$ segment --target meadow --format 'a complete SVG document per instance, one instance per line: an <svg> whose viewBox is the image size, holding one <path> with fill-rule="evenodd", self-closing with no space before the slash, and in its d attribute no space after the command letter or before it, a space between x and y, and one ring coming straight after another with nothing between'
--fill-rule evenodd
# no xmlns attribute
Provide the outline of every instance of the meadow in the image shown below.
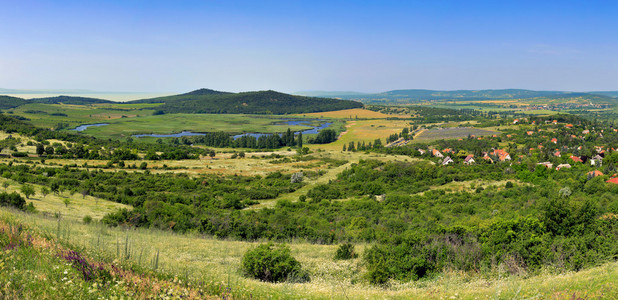
<svg viewBox="0 0 618 300"><path fill-rule="evenodd" d="M188 234L180 235L165 231L142 229L109 228L97 223L86 224L73 220L39 216L0 208L0 219L16 221L48 236L82 249L96 257L110 257L117 262L132 263L154 271L171 275L176 283L179 277L184 282L191 282L194 287L209 290L215 295L234 298L267 299L385 299L570 299L603 298L618 293L615 280L618 276L618 263L612 262L582 271L557 274L549 270L536 275L503 276L504 270L494 270L495 274L489 277L446 270L440 277L405 283L391 282L389 289L360 283L363 265L359 259L343 261L332 261L337 246L289 242L292 253L310 273L312 279L310 283L266 283L244 277L240 271L240 261L244 252L258 244L254 243L218 239ZM153 270L152 258L158 256L158 269ZM368 245L358 244L356 248L361 250Z"/></svg>
<svg viewBox="0 0 618 300"><path fill-rule="evenodd" d="M36 126L48 128L58 128L59 123L65 124L62 128L70 129L82 124L100 123L122 118L129 118L153 115L153 108L160 104L104 104L82 105L56 104L31 103L7 110L7 113L21 116L29 119Z"/></svg>
<svg viewBox="0 0 618 300"><path fill-rule="evenodd" d="M127 137L136 134L169 134L178 133L183 131L202 132L217 132L221 131L238 134L243 133L267 133L284 132L289 128L294 131L309 129L307 126L295 126L280 124L281 116L232 115L226 114L166 114L114 120L108 122L110 125L88 128L84 133L98 137L105 137L116 138Z"/></svg>

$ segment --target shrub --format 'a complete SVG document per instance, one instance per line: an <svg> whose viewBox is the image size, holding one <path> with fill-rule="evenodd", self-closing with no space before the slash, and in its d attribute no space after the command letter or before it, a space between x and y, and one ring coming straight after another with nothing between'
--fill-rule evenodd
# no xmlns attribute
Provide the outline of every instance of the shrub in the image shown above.
<svg viewBox="0 0 618 300"><path fill-rule="evenodd" d="M356 258L358 257L358 255L355 251L354 247L355 246L350 243L344 243L339 246L335 254L334 259L337 260L344 260Z"/></svg>
<svg viewBox="0 0 618 300"><path fill-rule="evenodd" d="M6 193L7 192L3 192L1 193L0 194L0 206L4 206L13 207L20 209L24 209L24 207L26 203L25 199L18 194L14 192L10 194Z"/></svg>
<svg viewBox="0 0 618 300"><path fill-rule="evenodd" d="M90 224L93 220L93 218L91 216L87 215L85 217L84 215L83 222L86 224Z"/></svg>
<svg viewBox="0 0 618 300"><path fill-rule="evenodd" d="M272 282L281 282L285 281L300 282L305 282L309 281L309 277L307 273L302 270L301 265L291 254L288 246L282 244L276 245L271 243L262 244L257 247L246 252L242 259L242 269L246 276L252 277L263 281Z"/></svg>

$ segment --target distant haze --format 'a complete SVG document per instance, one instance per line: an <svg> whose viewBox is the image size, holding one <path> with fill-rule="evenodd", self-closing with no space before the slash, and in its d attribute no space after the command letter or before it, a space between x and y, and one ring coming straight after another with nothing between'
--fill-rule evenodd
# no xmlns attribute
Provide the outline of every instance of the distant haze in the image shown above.
<svg viewBox="0 0 618 300"><path fill-rule="evenodd" d="M289 93L308 90L378 92L400 89L456 90L461 89L505 89L560 90L565 91L618 90L618 41L615 37L618 26L618 2L612 1L331 1L142 1L23 0L3 3L0 13L0 87L18 89L74 89L104 91L140 91L150 93L181 93L203 87L232 92L270 89Z"/></svg>

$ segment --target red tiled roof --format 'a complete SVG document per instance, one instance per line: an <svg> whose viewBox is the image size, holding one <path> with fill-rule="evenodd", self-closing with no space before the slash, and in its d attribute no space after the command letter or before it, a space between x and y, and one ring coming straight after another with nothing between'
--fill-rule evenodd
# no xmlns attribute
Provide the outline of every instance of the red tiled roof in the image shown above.
<svg viewBox="0 0 618 300"><path fill-rule="evenodd" d="M615 178L612 178L606 181L607 183L611 183L618 184L618 177L613 177Z"/></svg>

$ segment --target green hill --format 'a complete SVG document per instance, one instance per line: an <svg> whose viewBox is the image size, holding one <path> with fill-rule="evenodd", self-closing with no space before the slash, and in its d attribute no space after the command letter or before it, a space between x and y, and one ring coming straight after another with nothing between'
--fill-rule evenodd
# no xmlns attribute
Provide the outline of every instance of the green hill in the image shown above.
<svg viewBox="0 0 618 300"><path fill-rule="evenodd" d="M6 96L0 95L0 109L7 109L17 107L22 105L28 103L28 101L24 99L16 97Z"/></svg>
<svg viewBox="0 0 618 300"><path fill-rule="evenodd" d="M61 96L41 98L30 99L30 101L34 103L53 104L60 104L60 103L64 104L85 105L91 104L110 103L115 103L113 101L95 98L83 97L67 96L61 95Z"/></svg>
<svg viewBox="0 0 618 300"><path fill-rule="evenodd" d="M5 109L14 108L26 104L32 103L55 104L66 104L83 105L105 103L116 103L112 101L95 98L82 97L64 96L51 97L31 99L25 99L16 97L0 95L0 109Z"/></svg>
<svg viewBox="0 0 618 300"><path fill-rule="evenodd" d="M313 92L309 95L322 97L330 97L360 101L364 103L383 104L401 104L435 100L459 100L464 101L487 100L512 99L544 99L563 100L580 99L589 100L594 103L611 103L616 102L614 98L618 96L618 92L583 92L549 91L538 91L522 89L469 90L459 90L447 91L420 89L405 89L401 90L394 90L372 94L366 94L350 92ZM308 95L310 93L300 93L298 94Z"/></svg>
<svg viewBox="0 0 618 300"><path fill-rule="evenodd" d="M165 103L157 108L166 113L235 113L258 114L290 114L320 112L356 108L361 108L363 104L355 101L341 100L326 98L310 97L291 95L270 90L266 91L258 91L235 93L222 92L206 89L202 89L191 92L178 95L139 100L128 102L131 103Z"/></svg>

